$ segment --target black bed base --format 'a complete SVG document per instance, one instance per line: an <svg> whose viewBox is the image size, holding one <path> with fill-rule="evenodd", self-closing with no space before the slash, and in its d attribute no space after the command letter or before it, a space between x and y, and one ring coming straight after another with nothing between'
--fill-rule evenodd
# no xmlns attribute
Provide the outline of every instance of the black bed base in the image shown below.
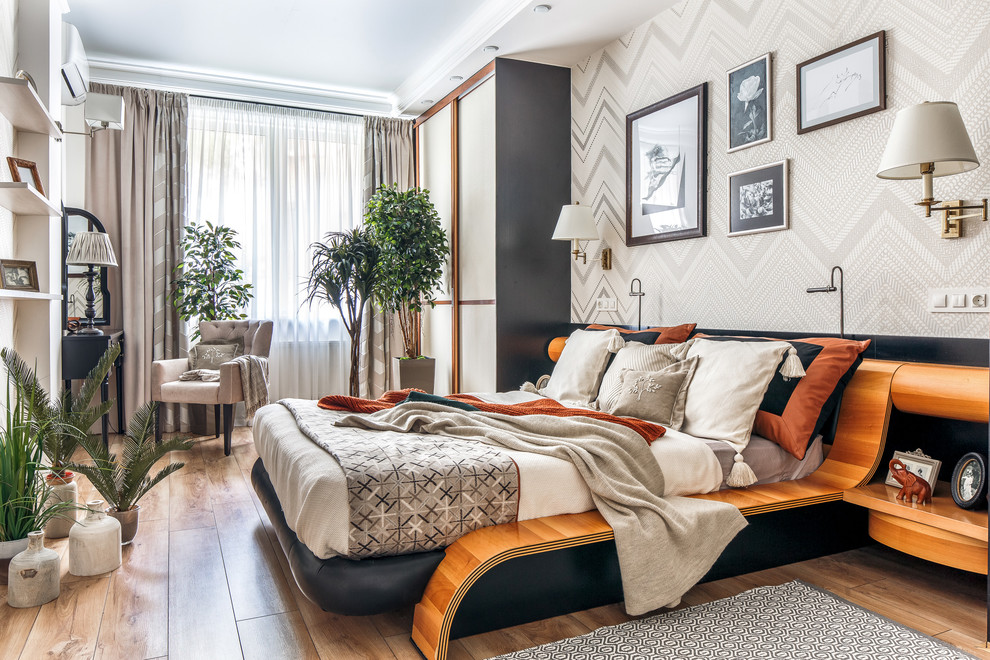
<svg viewBox="0 0 990 660"><path fill-rule="evenodd" d="M615 545L609 541L516 558L493 567L475 583L460 604L451 629L451 639L466 636L621 601L623 597ZM298 586L305 596L325 610L346 615L371 615L405 607L420 601L427 582L446 553L439 551L357 561L337 557L324 560L315 556L290 529L261 459L252 468L252 483L271 520ZM729 545L701 582L725 578L848 550L868 544L866 509L838 501L755 515L747 518L749 523Z"/></svg>

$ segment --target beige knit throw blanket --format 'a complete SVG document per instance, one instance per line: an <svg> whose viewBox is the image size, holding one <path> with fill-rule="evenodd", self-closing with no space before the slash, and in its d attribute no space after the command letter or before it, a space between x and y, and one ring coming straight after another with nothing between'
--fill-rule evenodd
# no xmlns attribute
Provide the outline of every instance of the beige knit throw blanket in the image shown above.
<svg viewBox="0 0 990 660"><path fill-rule="evenodd" d="M433 403L409 403L368 415L346 415L336 425L399 432L435 434L484 442L495 446L557 457L574 463L590 490L597 509L614 530L627 613L635 615L678 603L682 595L703 577L733 537L748 523L733 505L700 499L658 496L664 492L664 474L647 445L638 434L617 424L581 417L562 418L539 415L517 417L494 413L464 412Z"/></svg>
<svg viewBox="0 0 990 660"><path fill-rule="evenodd" d="M261 407L269 403L268 370L268 362L266 358L252 355L242 355L230 361L238 365L240 372L242 391L244 398L247 420L252 419L256 411Z"/></svg>

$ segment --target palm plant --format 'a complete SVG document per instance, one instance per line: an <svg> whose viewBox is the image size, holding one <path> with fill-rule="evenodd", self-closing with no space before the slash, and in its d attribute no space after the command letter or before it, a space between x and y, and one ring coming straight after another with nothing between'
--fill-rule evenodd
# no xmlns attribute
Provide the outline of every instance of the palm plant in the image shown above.
<svg viewBox="0 0 990 660"><path fill-rule="evenodd" d="M153 476L148 476L156 462L172 451L189 450L193 444L190 440L176 437L157 444L154 440L154 425L157 403L151 401L135 411L128 425L120 456L111 452L97 436L83 438L80 443L93 459L93 465L73 464L71 468L86 476L108 504L114 511L123 512L131 510L142 497L161 481L184 466L181 462L168 464Z"/></svg>

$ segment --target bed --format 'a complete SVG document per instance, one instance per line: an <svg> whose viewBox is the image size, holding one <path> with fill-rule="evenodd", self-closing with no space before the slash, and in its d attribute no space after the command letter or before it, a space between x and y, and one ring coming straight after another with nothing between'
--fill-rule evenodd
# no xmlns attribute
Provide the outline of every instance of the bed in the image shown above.
<svg viewBox="0 0 990 660"><path fill-rule="evenodd" d="M273 404L258 413L254 432L260 458L252 471L253 484L274 525L302 593L324 609L348 615L374 614L417 602L413 638L427 657L444 658L448 638L558 613L621 599L611 529L591 504L571 466L555 460L514 454L524 486L521 490L518 521L472 531L445 549L356 561L340 556L346 549L346 528L326 520L347 520L347 505L340 484L340 468L331 455L300 431L287 407ZM848 384L829 457L825 459L822 438L818 434L801 460L781 454L777 445L756 435L740 453L756 473L757 482L744 490L724 490L735 452L721 444L671 430L650 449L661 462L676 460L688 467L674 471L666 492L733 504L747 517L838 501L843 489L869 480L880 456L889 408L889 368L883 363L866 360ZM528 589L546 589L545 581L559 578L568 584L552 586L553 596L527 612L519 612L519 601L532 601ZM508 591L524 594L492 616L491 600ZM530 400L534 394L512 393L487 400ZM517 565L523 573L540 574L541 580L519 580L511 572ZM515 589L505 590L505 579L514 580Z"/></svg>

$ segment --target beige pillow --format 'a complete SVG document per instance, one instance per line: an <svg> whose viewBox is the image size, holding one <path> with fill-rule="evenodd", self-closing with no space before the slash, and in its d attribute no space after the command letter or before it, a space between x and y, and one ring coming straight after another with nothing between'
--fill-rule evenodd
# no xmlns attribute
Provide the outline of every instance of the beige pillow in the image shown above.
<svg viewBox="0 0 990 660"><path fill-rule="evenodd" d="M683 358L681 351L681 344L673 344L649 345L637 342L626 342L623 348L619 350L603 376L596 403L597 407L601 410L606 411L615 406L615 401L619 394L619 382L622 371L626 369L637 371L659 371Z"/></svg>
<svg viewBox="0 0 990 660"><path fill-rule="evenodd" d="M791 346L786 342L744 342L695 339L688 352L688 358L696 357L700 359L687 393L684 424L681 430L693 436L725 441L740 453L748 445L755 418L767 388L784 354Z"/></svg>
<svg viewBox="0 0 990 660"><path fill-rule="evenodd" d="M207 369L218 370L221 364L232 360L242 353L242 347L235 343L219 344L205 344L201 342L190 349L189 354L190 370Z"/></svg>
<svg viewBox="0 0 990 660"><path fill-rule="evenodd" d="M605 411L615 415L629 416L660 424L673 430L679 430L683 424L686 396L689 386L698 363L698 357L675 363L659 371L650 371L623 369L619 377L618 392L614 399L614 405Z"/></svg>
<svg viewBox="0 0 990 660"><path fill-rule="evenodd" d="M546 387L540 390L540 394L564 403L586 405L596 399L603 372L607 366L610 355L620 349L624 343L618 331L614 329L603 331L576 330L570 335L556 364Z"/></svg>

